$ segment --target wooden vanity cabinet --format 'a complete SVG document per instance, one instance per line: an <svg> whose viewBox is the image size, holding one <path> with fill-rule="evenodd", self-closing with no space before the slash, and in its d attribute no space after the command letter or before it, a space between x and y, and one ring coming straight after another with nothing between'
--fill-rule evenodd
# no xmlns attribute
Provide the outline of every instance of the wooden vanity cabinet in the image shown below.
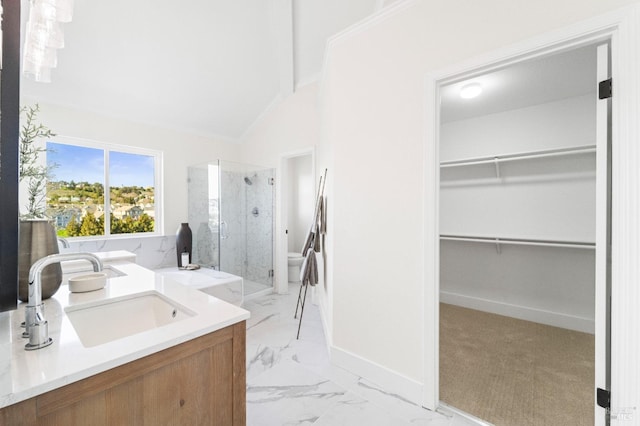
<svg viewBox="0 0 640 426"><path fill-rule="evenodd" d="M246 425L246 370L245 343L246 325L243 321L236 324L71 384L4 408L0 410L0 425L22 426L43 425L77 426L150 425Z"/></svg>

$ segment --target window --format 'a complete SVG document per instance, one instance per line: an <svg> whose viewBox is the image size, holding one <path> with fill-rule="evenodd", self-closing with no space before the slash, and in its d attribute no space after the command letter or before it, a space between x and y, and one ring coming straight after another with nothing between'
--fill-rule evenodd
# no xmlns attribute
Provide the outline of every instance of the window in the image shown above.
<svg viewBox="0 0 640 426"><path fill-rule="evenodd" d="M58 236L65 237L86 237L156 233L160 228L161 218L159 214L161 191L159 175L162 162L162 153L155 151L129 147L111 145L67 138L58 138L47 142L47 164L52 172L47 185L47 211L54 223Z"/></svg>

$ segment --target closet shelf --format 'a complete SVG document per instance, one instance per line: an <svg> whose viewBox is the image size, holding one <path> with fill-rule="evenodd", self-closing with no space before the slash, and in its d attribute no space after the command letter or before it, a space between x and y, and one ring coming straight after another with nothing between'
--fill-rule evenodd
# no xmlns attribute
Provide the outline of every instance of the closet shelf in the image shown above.
<svg viewBox="0 0 640 426"><path fill-rule="evenodd" d="M542 158L562 156L576 155L596 152L596 145L585 145L576 147L556 149L531 151L518 153L493 156L476 157L459 160L444 161L439 164L441 168L455 167L488 164L496 164L502 162L522 160Z"/></svg>
<svg viewBox="0 0 640 426"><path fill-rule="evenodd" d="M499 245L501 244L518 245L538 246L571 248L586 249L595 249L595 243L544 240L524 239L507 238L497 237L481 237L454 235L440 235L440 240L459 241L471 242L488 243Z"/></svg>

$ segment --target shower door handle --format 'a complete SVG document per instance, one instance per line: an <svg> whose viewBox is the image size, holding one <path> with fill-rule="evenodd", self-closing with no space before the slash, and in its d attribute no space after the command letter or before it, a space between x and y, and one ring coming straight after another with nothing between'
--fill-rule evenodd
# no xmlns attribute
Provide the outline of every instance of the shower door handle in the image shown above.
<svg viewBox="0 0 640 426"><path fill-rule="evenodd" d="M228 228L227 222L223 221L220 224L220 235L221 239L225 240L226 239L229 237L227 232Z"/></svg>

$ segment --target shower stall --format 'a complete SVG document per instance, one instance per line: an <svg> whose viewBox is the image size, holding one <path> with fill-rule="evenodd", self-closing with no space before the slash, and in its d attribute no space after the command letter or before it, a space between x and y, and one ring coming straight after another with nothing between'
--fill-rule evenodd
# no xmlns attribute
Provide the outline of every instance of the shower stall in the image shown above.
<svg viewBox="0 0 640 426"><path fill-rule="evenodd" d="M273 247L274 213L274 169L219 160L212 162L195 165L188 168L188 218L193 234L192 261L204 267L209 267L243 277L245 296L269 290L273 287L274 274Z"/></svg>

